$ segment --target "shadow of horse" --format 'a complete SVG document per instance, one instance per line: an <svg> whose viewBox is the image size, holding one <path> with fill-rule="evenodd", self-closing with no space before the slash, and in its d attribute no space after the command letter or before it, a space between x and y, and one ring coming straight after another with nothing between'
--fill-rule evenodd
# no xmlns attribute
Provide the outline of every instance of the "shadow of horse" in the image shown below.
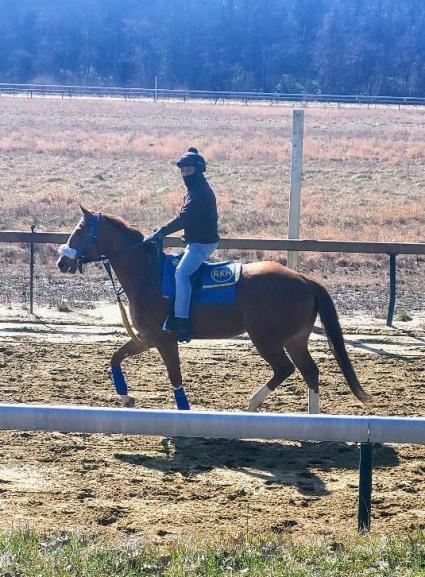
<svg viewBox="0 0 425 577"><path fill-rule="evenodd" d="M283 444L276 442L173 437L163 439L162 444L164 455L152 457L141 454L116 453L114 457L122 462L159 471L165 475L177 472L189 479L216 469L235 471L251 477L263 480L266 485L286 485L296 487L300 494L307 496L323 496L329 494L326 485L319 475L320 471L345 470L354 470L358 468L359 452L356 445L330 442L303 442L295 444ZM391 446L375 445L374 458L374 468L384 468L397 466L400 462L396 452Z"/></svg>

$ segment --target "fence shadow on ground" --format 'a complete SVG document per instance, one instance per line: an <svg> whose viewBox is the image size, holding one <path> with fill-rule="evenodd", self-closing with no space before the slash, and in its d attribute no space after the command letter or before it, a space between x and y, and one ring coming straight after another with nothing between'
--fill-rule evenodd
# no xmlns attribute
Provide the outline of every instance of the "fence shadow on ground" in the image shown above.
<svg viewBox="0 0 425 577"><path fill-rule="evenodd" d="M359 349L364 350L377 355L392 358L399 360L406 361L411 361L411 356L403 355L399 353L390 352L385 350L378 346L379 344L377 341L377 346L372 346L366 343L359 339L351 338L344 336L345 345L349 345L355 349ZM320 327L314 326L313 333L321 336L326 337L324 330Z"/></svg>
<svg viewBox="0 0 425 577"><path fill-rule="evenodd" d="M334 471L337 476L339 471L357 470L359 465L359 451L357 445L353 444L326 442L303 442L295 444L271 442L173 437L162 440L163 456L150 457L140 453L135 454L117 453L113 456L122 462L155 470L161 471L165 474L172 472L178 472L185 477L192 478L215 469L225 469L241 473L253 478L262 479L266 485L290 485L296 487L301 495L322 496L330 493L320 475L321 471ZM389 446L375 445L374 468L384 468L397 466L400 461L394 448Z"/></svg>

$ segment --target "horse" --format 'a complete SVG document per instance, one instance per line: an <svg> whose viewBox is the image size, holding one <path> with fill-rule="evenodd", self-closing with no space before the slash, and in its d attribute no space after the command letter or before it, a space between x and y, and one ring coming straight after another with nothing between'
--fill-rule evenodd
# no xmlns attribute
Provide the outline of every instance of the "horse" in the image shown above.
<svg viewBox="0 0 425 577"><path fill-rule="evenodd" d="M321 320L329 345L351 391L364 404L371 398L361 386L346 350L342 331L333 301L328 291L319 281L272 261L261 261L242 265L240 278L237 284L235 302L228 304L191 304L192 338L197 339L221 339L234 337L247 333L258 352L271 368L273 374L268 382L260 387L249 399L248 411L257 411L268 396L294 372L296 366L309 388L317 394L319 389L319 371L308 350L308 341L318 313ZM121 365L124 360L154 347L159 351L167 370L174 393L178 409L190 409L181 374L178 340L176 336L161 329L174 304L161 295L159 261L166 256L154 242L147 240L141 232L118 217L90 211L80 205L83 215L67 242L60 250L57 265L62 273L76 273L82 262L109 261L121 286L127 297L132 324L138 332L137 338L132 338L113 353L110 362L110 373L123 406L133 407L136 399L129 395Z"/></svg>

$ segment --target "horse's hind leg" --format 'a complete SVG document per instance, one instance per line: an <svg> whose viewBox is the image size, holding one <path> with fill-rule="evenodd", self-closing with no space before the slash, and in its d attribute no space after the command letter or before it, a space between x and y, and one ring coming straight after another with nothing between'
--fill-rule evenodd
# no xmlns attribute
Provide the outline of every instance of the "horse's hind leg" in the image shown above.
<svg viewBox="0 0 425 577"><path fill-rule="evenodd" d="M250 334L252 341L259 353L271 367L273 371L273 376L266 384L261 387L250 397L248 410L252 412L257 411L261 405L271 392L275 389L288 377L294 372L295 368L283 349L282 345L277 341L272 341L268 338L260 338Z"/></svg>
<svg viewBox="0 0 425 577"><path fill-rule="evenodd" d="M292 360L301 373L310 390L309 399L309 413L319 413L319 371L316 364L312 358L308 350L308 337L303 336L289 341L285 343L285 347Z"/></svg>
<svg viewBox="0 0 425 577"><path fill-rule="evenodd" d="M125 407L133 407L135 403L134 397L128 395L128 387L123 373L121 367L122 360L143 352L149 348L148 343L137 343L131 339L116 350L113 354L111 360L111 368L110 366L111 377L117 393L120 397L122 402Z"/></svg>

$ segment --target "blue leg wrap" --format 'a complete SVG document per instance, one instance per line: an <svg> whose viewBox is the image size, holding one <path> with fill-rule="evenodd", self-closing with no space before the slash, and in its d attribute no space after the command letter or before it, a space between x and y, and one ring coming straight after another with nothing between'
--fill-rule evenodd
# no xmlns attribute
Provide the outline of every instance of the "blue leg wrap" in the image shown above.
<svg viewBox="0 0 425 577"><path fill-rule="evenodd" d="M178 410L190 410L190 406L187 398L186 395L184 387L183 386L176 389L174 389L174 394L177 407Z"/></svg>
<svg viewBox="0 0 425 577"><path fill-rule="evenodd" d="M128 390L126 381L120 365L111 365L111 377L116 390L117 394L122 395L128 395Z"/></svg>

